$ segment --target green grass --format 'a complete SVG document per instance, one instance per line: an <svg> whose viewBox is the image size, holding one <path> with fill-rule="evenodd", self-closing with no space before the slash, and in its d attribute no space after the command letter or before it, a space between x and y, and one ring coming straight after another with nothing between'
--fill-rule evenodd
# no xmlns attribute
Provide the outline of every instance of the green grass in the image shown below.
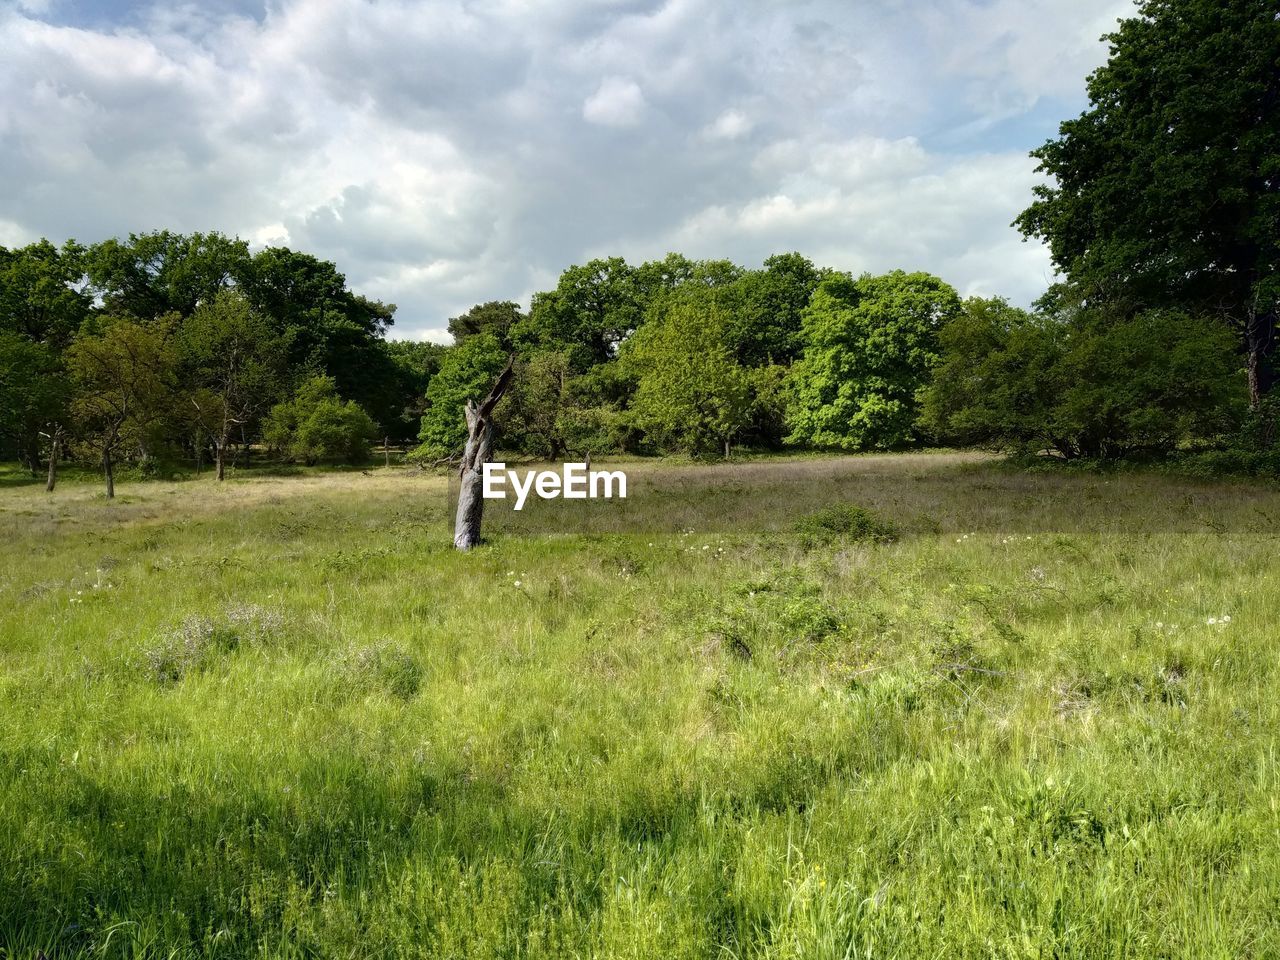
<svg viewBox="0 0 1280 960"><path fill-rule="evenodd" d="M225 957L1269 957L1280 955L1279 491L1275 487L1200 482L1138 472L1107 476L1014 472L966 455L938 454L697 466L627 463L635 491L625 504L540 504L525 516L494 510L491 543L467 556L449 550L444 478L400 470L123 485L109 504L94 483L65 482L51 498L37 486L5 485L0 500L0 956Z"/></svg>

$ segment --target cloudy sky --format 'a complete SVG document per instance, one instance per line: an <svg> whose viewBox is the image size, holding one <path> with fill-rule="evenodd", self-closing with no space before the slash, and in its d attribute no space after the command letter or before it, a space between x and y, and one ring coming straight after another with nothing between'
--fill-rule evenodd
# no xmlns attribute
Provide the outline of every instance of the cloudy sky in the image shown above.
<svg viewBox="0 0 1280 960"><path fill-rule="evenodd" d="M1047 254L1009 227L1036 179L1028 152L1084 107L1083 77L1106 56L1099 37L1132 8L1130 0L247 0L163 4L125 0L0 0L0 244L16 245L41 237L88 241L150 229L219 230L260 244L283 243L336 261L357 290L399 304L395 335L441 339L447 318L480 300L518 299L551 286L564 265L615 253L637 262L673 251L755 265L772 252L799 249L820 264L858 272L903 268L934 271L966 293L999 293L1026 304L1051 277Z"/></svg>

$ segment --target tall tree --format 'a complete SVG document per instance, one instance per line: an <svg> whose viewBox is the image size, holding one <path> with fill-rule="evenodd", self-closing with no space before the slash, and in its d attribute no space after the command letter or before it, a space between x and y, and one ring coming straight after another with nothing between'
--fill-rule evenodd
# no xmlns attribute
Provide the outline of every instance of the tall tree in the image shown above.
<svg viewBox="0 0 1280 960"><path fill-rule="evenodd" d="M0 331L0 456L16 454L34 474L39 468L42 433L52 442L65 423L69 389L65 370L59 356L51 346L12 332Z"/></svg>
<svg viewBox="0 0 1280 960"><path fill-rule="evenodd" d="M751 385L747 371L738 364L726 339L726 317L712 295L700 300L682 298L659 316L653 317L626 346L624 363L637 373L638 383L630 412L637 423L660 448L683 450L692 453L723 452L727 457L732 441L750 421Z"/></svg>
<svg viewBox="0 0 1280 960"><path fill-rule="evenodd" d="M125 240L111 239L89 247L83 260L92 287L109 313L127 315L143 320L152 320L171 313L184 317L189 316L199 304L211 301L218 292L244 280L249 269L250 257L247 242L215 232L185 235L164 230L131 235Z"/></svg>
<svg viewBox="0 0 1280 960"><path fill-rule="evenodd" d="M101 333L80 336L67 351L66 360L75 390L72 411L77 427L76 434L85 448L93 453L103 468L108 498L114 497L114 468L123 448L129 443L140 439L146 429L170 409L173 392L174 354L164 329L127 319L108 321Z"/></svg>
<svg viewBox="0 0 1280 960"><path fill-rule="evenodd" d="M270 247L256 253L241 287L251 305L288 339L290 367L294 370L331 375L341 396L355 401L384 426L400 418L405 400L396 394L396 366L382 338L393 322L395 307L357 294L347 288L346 278L333 263L282 247Z"/></svg>
<svg viewBox="0 0 1280 960"><path fill-rule="evenodd" d="M76 333L88 314L92 301L83 288L83 248L71 240L60 249L45 239L13 251L0 248L0 329L16 332L36 342L49 344L59 350L64 349Z"/></svg>
<svg viewBox="0 0 1280 960"><path fill-rule="evenodd" d="M803 318L804 356L792 366L789 378L792 400L788 413L789 442L845 449L888 448L915 441L914 425L918 414L917 395L938 359L938 330L960 311L959 296L948 284L929 274L897 271L881 276L866 275L856 280L840 273L823 280Z"/></svg>
<svg viewBox="0 0 1280 960"><path fill-rule="evenodd" d="M645 302L635 282L635 271L622 258L595 259L582 266L571 266L563 272L555 290L534 295L529 317L513 330L512 340L522 351L539 347L568 350L576 371L607 362L615 356L618 347L639 325L643 318Z"/></svg>
<svg viewBox="0 0 1280 960"><path fill-rule="evenodd" d="M490 301L482 304L477 304L461 315L448 319L448 329L456 343L476 334L487 333L494 335L505 348L510 345L510 332L513 326L526 318L516 303L509 301Z"/></svg>
<svg viewBox="0 0 1280 960"><path fill-rule="evenodd" d="M285 343L237 290L224 290L208 303L201 304L179 329L178 346L190 392L188 399L194 409L194 420L214 444L217 481L224 480L227 449L235 429L244 427L264 412L278 393L284 372Z"/></svg>
<svg viewBox="0 0 1280 960"><path fill-rule="evenodd" d="M422 418L420 431L421 451L424 455L439 457L451 455L461 450L468 436L468 428L464 412L466 402L484 394L506 363L507 355L498 341L492 334L483 333L470 337L446 352L439 371L432 379L426 393L427 408Z"/></svg>
<svg viewBox="0 0 1280 960"><path fill-rule="evenodd" d="M1275 0L1142 0L1137 14L1109 35L1111 58L1087 80L1091 109L1061 125L1059 136L1032 153L1055 182L1035 188L1037 199L1015 222L1026 236L1046 239L1055 261L1086 304L1106 301L1119 307L1122 315L1157 306L1215 314L1238 329L1247 358L1251 399L1255 405L1274 385L1277 308L1280 303L1280 21Z"/></svg>

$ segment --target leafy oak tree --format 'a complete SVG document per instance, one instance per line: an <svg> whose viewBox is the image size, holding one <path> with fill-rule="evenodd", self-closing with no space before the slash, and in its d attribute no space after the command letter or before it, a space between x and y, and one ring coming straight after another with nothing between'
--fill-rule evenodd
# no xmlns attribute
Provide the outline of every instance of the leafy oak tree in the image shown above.
<svg viewBox="0 0 1280 960"><path fill-rule="evenodd" d="M0 450L6 457L15 454L34 474L40 467L40 448L47 442L51 448L51 456L56 458L56 447L61 430L66 423L70 388L60 356L50 345L37 342L15 333L0 331Z"/></svg>
<svg viewBox="0 0 1280 960"><path fill-rule="evenodd" d="M209 302L200 304L179 330L178 345L196 425L214 444L217 481L224 480L226 455L234 428L242 428L264 413L278 394L283 375L286 344L238 291L224 289Z"/></svg>
<svg viewBox="0 0 1280 960"><path fill-rule="evenodd" d="M427 409L422 417L418 455L430 457L444 457L461 450L467 435L464 407L467 400L483 397L507 362L507 355L496 336L490 333L480 333L465 339L445 353L440 368L428 386L425 399Z"/></svg>
<svg viewBox="0 0 1280 960"><path fill-rule="evenodd" d="M72 241L59 248L46 240L42 240L10 251L0 247L0 329L20 334L34 342L48 344L59 351L66 348L89 313L93 301L82 285L84 249Z"/></svg>
<svg viewBox="0 0 1280 960"><path fill-rule="evenodd" d="M927 382L938 357L938 331L960 311L960 299L952 287L929 274L897 271L880 276L864 275L856 280L845 274L831 275L821 283L804 315L802 337L805 353L790 370L789 443L844 449L884 449L916 441L915 427L919 409L917 394Z"/></svg>
<svg viewBox="0 0 1280 960"><path fill-rule="evenodd" d="M515 302L507 301L490 301L482 304L477 304L461 315L449 319L447 328L457 344L468 337L483 333L493 334L504 348L509 347L511 329L526 317Z"/></svg>
<svg viewBox="0 0 1280 960"><path fill-rule="evenodd" d="M616 354L617 348L642 322L646 303L642 291L636 284L635 269L617 257L571 266L563 272L554 290L534 295L529 316L512 330L512 341L521 352L539 348L568 350L576 372L611 360Z"/></svg>
<svg viewBox="0 0 1280 960"><path fill-rule="evenodd" d="M316 376L305 381L291 399L273 407L264 425L264 435L268 442L291 458L312 465L322 459L335 459L356 464L367 459L376 436L376 426L366 412L355 402L341 398L332 377Z"/></svg>
<svg viewBox="0 0 1280 960"><path fill-rule="evenodd" d="M623 362L637 373L637 385L629 414L655 444L664 449L676 449L696 454L712 452L729 454L732 442L749 422L751 409L751 381L747 370L738 364L726 339L726 317L712 296L701 300L683 299L661 314L650 319L627 345Z"/></svg>
<svg viewBox="0 0 1280 960"><path fill-rule="evenodd" d="M1246 357L1251 400L1256 405L1275 383L1276 318L1280 295L1280 17L1274 0L1142 0L1137 13L1109 35L1111 58L1088 79L1089 110L1061 125L1059 136L1032 153L1054 182L1036 188L1037 200L1015 221L1026 236L1046 239L1056 262L1085 304L1109 303L1120 317L1148 308L1170 308L1218 316L1239 332Z"/></svg>
<svg viewBox="0 0 1280 960"><path fill-rule="evenodd" d="M173 318L164 318L149 324L123 319L108 319L100 333L79 336L66 353L66 363L75 390L71 410L80 447L100 462L104 473L107 498L114 497L114 468L124 449L131 444L140 444L148 428L170 412L173 403L175 356L167 334Z"/></svg>

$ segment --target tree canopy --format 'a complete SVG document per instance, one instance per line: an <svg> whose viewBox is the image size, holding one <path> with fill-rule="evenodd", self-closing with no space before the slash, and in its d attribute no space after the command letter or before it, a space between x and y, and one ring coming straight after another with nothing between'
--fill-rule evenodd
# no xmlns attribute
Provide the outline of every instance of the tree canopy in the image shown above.
<svg viewBox="0 0 1280 960"><path fill-rule="evenodd" d="M1026 236L1044 238L1079 302L1114 304L1120 316L1153 307L1216 315L1239 331L1247 356L1252 397L1255 404L1275 383L1275 326L1280 294L1280 22L1274 0L1148 0L1110 36L1111 58L1088 79L1089 110L1061 125L1060 136L1032 152L1053 183L1035 187L1036 201L1015 221Z"/></svg>

